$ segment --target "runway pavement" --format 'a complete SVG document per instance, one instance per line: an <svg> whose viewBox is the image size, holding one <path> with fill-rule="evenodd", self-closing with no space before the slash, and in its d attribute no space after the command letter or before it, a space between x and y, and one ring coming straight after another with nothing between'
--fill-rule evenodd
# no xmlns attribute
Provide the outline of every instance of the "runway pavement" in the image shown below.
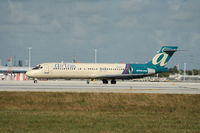
<svg viewBox="0 0 200 133"><path fill-rule="evenodd" d="M174 94L200 94L200 83L177 82L146 82L118 81L116 85L106 84L108 85L103 84L99 81L91 82L90 84L86 84L86 81L40 81L34 85L33 81L0 81L0 91L18 91L18 92L22 91L37 92L88 92L109 93L153 93Z"/></svg>

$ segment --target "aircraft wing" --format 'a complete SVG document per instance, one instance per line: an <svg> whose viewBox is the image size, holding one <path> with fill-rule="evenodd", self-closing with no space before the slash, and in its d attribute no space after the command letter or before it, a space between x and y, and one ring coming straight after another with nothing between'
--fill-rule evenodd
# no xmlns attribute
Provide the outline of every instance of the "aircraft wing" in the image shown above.
<svg viewBox="0 0 200 133"><path fill-rule="evenodd" d="M152 75L154 74L119 74L117 75L106 75L96 77L99 79L132 79L141 78Z"/></svg>

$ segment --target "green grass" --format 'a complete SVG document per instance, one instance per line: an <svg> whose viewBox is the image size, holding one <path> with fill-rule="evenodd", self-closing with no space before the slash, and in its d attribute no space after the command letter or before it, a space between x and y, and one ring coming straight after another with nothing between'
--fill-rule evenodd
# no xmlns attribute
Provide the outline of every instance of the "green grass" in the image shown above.
<svg viewBox="0 0 200 133"><path fill-rule="evenodd" d="M200 95L188 95L144 94L121 94L89 93L48 93L14 92L0 92L0 133L142 133L196 133L200 133Z"/></svg>

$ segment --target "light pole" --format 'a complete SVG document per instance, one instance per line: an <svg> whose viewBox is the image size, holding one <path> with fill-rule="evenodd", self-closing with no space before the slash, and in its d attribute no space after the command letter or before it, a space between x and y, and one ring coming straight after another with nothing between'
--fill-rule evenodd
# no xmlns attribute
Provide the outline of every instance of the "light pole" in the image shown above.
<svg viewBox="0 0 200 133"><path fill-rule="evenodd" d="M93 50L95 51L95 65L97 62L97 49Z"/></svg>
<svg viewBox="0 0 200 133"><path fill-rule="evenodd" d="M31 67L31 49L33 48L29 47L28 50L29 48L29 70Z"/></svg>
<svg viewBox="0 0 200 133"><path fill-rule="evenodd" d="M186 63L184 63L184 80L185 82L186 72Z"/></svg>

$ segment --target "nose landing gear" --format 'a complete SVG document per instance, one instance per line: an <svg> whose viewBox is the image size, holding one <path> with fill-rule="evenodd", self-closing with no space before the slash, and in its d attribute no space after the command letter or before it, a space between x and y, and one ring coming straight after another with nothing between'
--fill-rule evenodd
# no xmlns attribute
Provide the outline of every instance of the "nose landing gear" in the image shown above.
<svg viewBox="0 0 200 133"><path fill-rule="evenodd" d="M35 77L34 82L35 83L39 82L38 81Z"/></svg>

